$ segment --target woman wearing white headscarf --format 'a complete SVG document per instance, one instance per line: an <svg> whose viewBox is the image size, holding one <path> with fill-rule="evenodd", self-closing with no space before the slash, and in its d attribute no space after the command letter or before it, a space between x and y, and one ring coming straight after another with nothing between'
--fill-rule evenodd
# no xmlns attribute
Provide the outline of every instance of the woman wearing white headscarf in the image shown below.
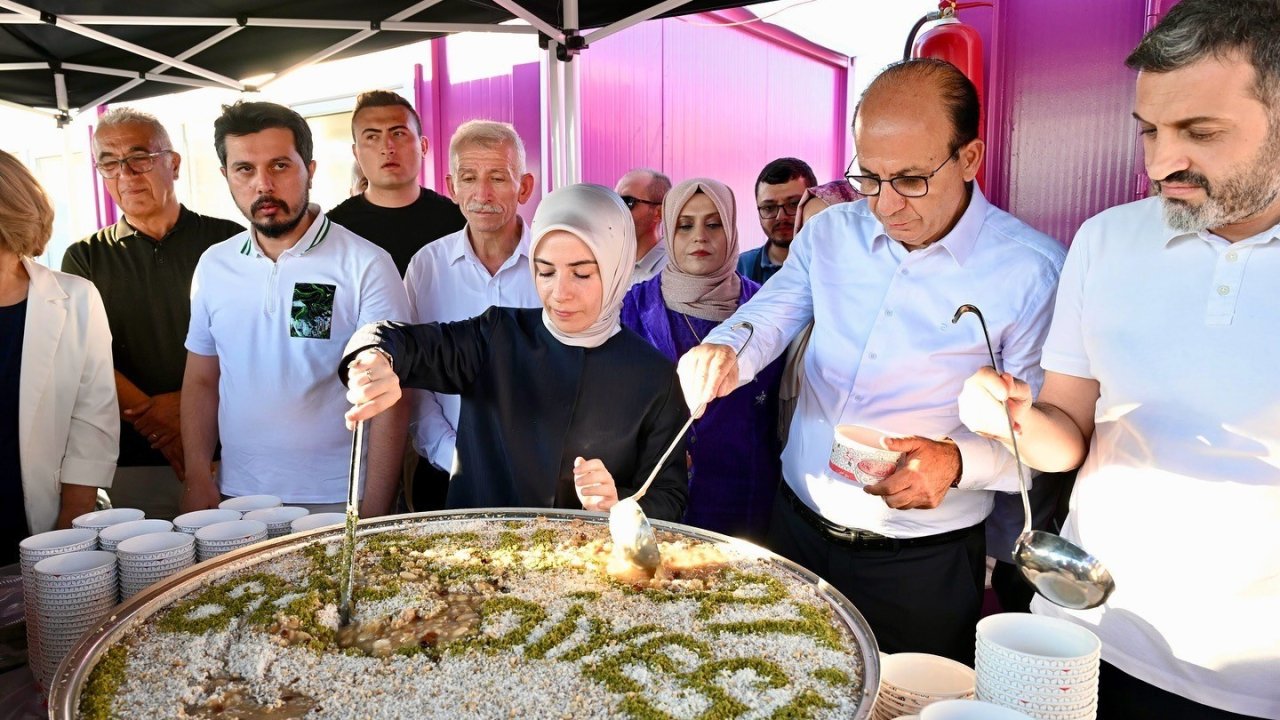
<svg viewBox="0 0 1280 720"><path fill-rule="evenodd" d="M638 333L673 362L701 341L710 330L729 317L761 287L736 271L738 258L735 197L728 187L714 179L696 178L682 182L666 194L662 210L669 260L659 276L633 287L623 302L621 322ZM782 361L775 361L737 390L711 404L689 431L689 500L684 522L726 534L764 540L781 472L780 445L775 432Z"/></svg>
<svg viewBox="0 0 1280 720"><path fill-rule="evenodd" d="M608 188L583 184L558 189L543 198L531 225L531 268L543 305L541 309L492 308L472 320L442 324L379 323L365 327L351 339L339 372L354 408L346 415L349 423L374 417L399 399L401 385L460 395L459 445L446 503L449 509L504 506L606 509L638 489L689 416L672 362L619 323L619 312L634 263L635 239L632 217L620 198ZM683 446L672 455L640 504L650 517L679 521L683 514L688 489Z"/></svg>

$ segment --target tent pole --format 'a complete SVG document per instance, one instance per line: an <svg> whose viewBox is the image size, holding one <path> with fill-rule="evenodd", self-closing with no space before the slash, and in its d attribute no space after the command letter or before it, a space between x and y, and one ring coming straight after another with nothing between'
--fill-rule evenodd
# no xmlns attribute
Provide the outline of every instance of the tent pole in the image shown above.
<svg viewBox="0 0 1280 720"><path fill-rule="evenodd" d="M548 75L549 84L548 91L550 131L552 183L545 191L550 191L565 185L564 134L564 116L562 100L562 64L557 57L558 44L553 41L548 44L547 53Z"/></svg>
<svg viewBox="0 0 1280 720"><path fill-rule="evenodd" d="M564 147L566 184L578 183L582 181L581 124L579 74L580 61L571 60L562 63L564 71L563 91L564 103L563 138Z"/></svg>

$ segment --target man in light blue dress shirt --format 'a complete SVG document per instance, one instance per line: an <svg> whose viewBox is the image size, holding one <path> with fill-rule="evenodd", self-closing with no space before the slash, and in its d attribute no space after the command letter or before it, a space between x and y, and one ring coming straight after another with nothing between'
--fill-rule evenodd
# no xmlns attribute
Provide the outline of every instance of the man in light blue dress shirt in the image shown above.
<svg viewBox="0 0 1280 720"><path fill-rule="evenodd" d="M977 319L950 320L958 305L972 302L982 310L1005 369L1038 382L1040 349L1050 322L1058 275L1065 257L1064 246L988 203L974 182L985 151L978 134L979 105L974 85L953 66L937 60L912 60L890 67L869 86L860 101L853 128L858 154L849 179L869 199L835 206L809 220L793 245L790 259L762 290L680 361L681 380L691 407L730 391L776 358L811 319L814 327L792 431L782 457L785 483L775 503L769 547L818 573L847 595L867 618L884 652L924 651L971 663L985 572L983 526L996 492L1017 489L1015 464L1000 444L967 431L959 420L955 401L967 376L990 362ZM844 424L871 426L891 435L886 447L904 453L896 472L878 484L863 487L827 467L836 427ZM733 354L744 338L732 326L745 319L755 326L754 336L738 360Z"/></svg>

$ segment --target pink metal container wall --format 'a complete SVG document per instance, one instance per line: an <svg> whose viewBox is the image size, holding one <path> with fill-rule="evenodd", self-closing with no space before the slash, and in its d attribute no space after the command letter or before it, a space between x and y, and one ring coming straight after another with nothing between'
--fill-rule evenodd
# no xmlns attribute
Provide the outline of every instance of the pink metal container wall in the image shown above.
<svg viewBox="0 0 1280 720"><path fill-rule="evenodd" d="M676 182L695 176L710 176L731 186L739 203L738 229L743 251L764 242L754 210L754 181L763 165L780 156L797 156L812 165L820 183L841 177L848 159L845 118L849 69L845 58L829 53L840 64L813 56L823 50L783 31L760 32L713 26L705 15L647 23L594 44L582 57L584 180L610 185L631 167L650 166L663 170Z"/></svg>
<svg viewBox="0 0 1280 720"><path fill-rule="evenodd" d="M754 209L754 180L764 163L788 154L809 161L821 183L842 176L849 146L845 115L850 61L778 28L745 30L708 25L739 19L731 12L643 23L592 45L574 61L580 64L583 141L583 180L611 186L631 167L653 167L669 174L675 182L694 176L710 176L730 184L738 198L742 249L763 243ZM539 178L544 140L540 142L538 65L517 65L511 73L458 83L450 81L446 52L432 52L434 80L424 82L418 95L432 107L420 107L433 149L434 186L444 193L448 140L456 128L467 119L482 118L513 122L525 143L531 171ZM545 190L539 186L520 214L528 220Z"/></svg>
<svg viewBox="0 0 1280 720"><path fill-rule="evenodd" d="M1028 0L994 0L994 13L986 9L962 10L960 18L984 30L989 68L988 119L988 192L995 203L1066 244L1070 242L1081 222L1102 210L1141 197L1146 186L1133 118L1134 75L1122 62L1143 35L1147 0L1085 0L1049 5Z"/></svg>

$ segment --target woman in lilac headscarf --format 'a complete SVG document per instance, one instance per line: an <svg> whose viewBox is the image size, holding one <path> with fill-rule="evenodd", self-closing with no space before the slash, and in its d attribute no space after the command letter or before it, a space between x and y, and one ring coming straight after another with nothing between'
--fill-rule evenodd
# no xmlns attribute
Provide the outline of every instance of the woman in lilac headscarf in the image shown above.
<svg viewBox="0 0 1280 720"><path fill-rule="evenodd" d="M735 200L732 191L719 181L699 177L676 185L666 196L662 213L670 259L659 276L633 287L623 302L621 320L674 362L753 295L760 286L736 272L738 249ZM776 436L777 392L782 365L780 359L764 369L757 377L729 395L710 404L691 429L687 440L689 459L689 499L684 520L693 526L752 539L764 539L780 474L780 445Z"/></svg>

